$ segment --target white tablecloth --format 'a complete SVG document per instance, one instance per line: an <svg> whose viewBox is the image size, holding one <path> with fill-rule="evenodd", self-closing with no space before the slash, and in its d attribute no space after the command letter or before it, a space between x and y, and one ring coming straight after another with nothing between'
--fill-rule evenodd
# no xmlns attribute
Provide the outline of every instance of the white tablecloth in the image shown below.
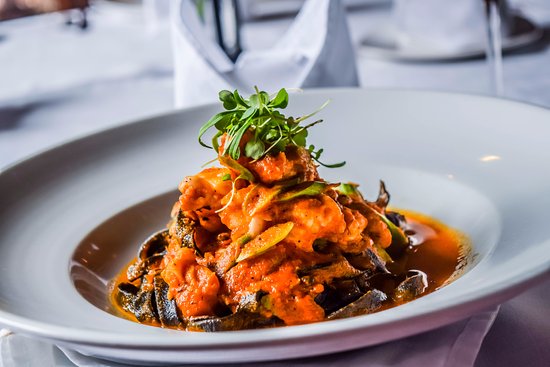
<svg viewBox="0 0 550 367"><path fill-rule="evenodd" d="M170 42L167 29L157 28L152 32L145 32L140 8L136 6L98 2L91 14L91 29L83 32L77 29L65 29L62 16L56 14L0 23L0 130L0 169L16 161L68 139L127 121L171 110L173 105ZM373 58L359 47L360 41L370 30L388 21L389 8L372 6L350 13L350 26L357 52L358 65L362 87L391 87L438 90L485 94L489 90L485 60L438 63L396 63ZM550 280L503 304L479 352L475 366L550 366L550 319L547 314L550 303ZM550 50L546 46L550 38L546 35L545 43L505 56L504 67L506 97L550 107ZM291 22L288 18L281 18L248 23L244 30L245 47L266 47ZM537 11L532 18L550 25L550 13L546 18ZM523 9L528 14L533 7L525 0Z"/></svg>

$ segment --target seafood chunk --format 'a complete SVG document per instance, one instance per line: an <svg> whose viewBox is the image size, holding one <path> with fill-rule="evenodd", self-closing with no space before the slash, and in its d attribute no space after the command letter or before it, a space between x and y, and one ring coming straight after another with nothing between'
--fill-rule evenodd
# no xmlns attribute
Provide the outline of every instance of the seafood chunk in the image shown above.
<svg viewBox="0 0 550 367"><path fill-rule="evenodd" d="M267 318L259 313L260 308L261 298L266 294L263 292L256 292L258 293L248 295L242 298L237 310L232 314L221 317L193 317L188 320L188 328L192 330L195 329L208 332L238 330L277 326L282 324L281 320L274 317Z"/></svg>
<svg viewBox="0 0 550 367"><path fill-rule="evenodd" d="M399 284L395 290L393 297L395 300L402 301L409 301L414 299L424 293L428 286L427 275L423 272L416 270L411 270L406 279Z"/></svg>
<svg viewBox="0 0 550 367"><path fill-rule="evenodd" d="M161 276L156 276L154 279L154 290L157 313L158 313L158 318L162 326L175 327L182 325L182 323L178 315L176 303L174 299L169 299L168 294L169 288L167 283L163 280Z"/></svg>
<svg viewBox="0 0 550 367"><path fill-rule="evenodd" d="M325 287L325 290L314 299L325 311L325 314L330 314L342 308L361 297L363 293L357 284L354 279L345 279L343 280L338 280L334 281Z"/></svg>
<svg viewBox="0 0 550 367"><path fill-rule="evenodd" d="M383 302L387 300L386 294L378 290L375 289L366 293L354 302L351 303L330 314L327 318L331 320L344 318L362 315L374 312L378 310L382 306Z"/></svg>

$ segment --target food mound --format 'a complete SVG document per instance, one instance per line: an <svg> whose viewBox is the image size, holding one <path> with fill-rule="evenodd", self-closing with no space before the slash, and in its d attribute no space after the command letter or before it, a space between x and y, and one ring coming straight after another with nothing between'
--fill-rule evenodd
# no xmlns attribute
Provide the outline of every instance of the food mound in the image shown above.
<svg viewBox="0 0 550 367"><path fill-rule="evenodd" d="M218 130L212 141L222 167L207 168L195 175L186 177L179 185L180 197L173 207L168 228L153 235L141 245L137 259L120 279L113 292L115 300L122 309L143 323L190 330L219 331L302 324L366 314L414 299L427 291L428 284L425 272L405 270L392 271L390 265L411 249L410 239L405 233L407 222L402 215L386 210L390 196L381 182L379 197L373 202L364 199L354 184L328 183L320 177L316 167L322 151L306 145L307 129L315 124L300 126L301 119L286 117L276 110L287 106L288 96L284 88L272 99L263 91L245 99L236 92L222 91L220 96L226 110L212 118L201 130L201 136L212 126Z"/></svg>

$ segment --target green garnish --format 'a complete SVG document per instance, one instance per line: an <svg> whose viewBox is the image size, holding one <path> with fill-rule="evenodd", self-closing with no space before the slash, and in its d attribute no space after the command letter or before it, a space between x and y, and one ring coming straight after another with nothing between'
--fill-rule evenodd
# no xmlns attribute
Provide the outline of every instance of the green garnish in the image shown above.
<svg viewBox="0 0 550 367"><path fill-rule="evenodd" d="M407 247L409 244L409 240L407 236L402 229L397 226L392 222L384 215L371 208L373 212L377 214L380 218L387 226L390 232L392 237L392 241L390 247L402 249Z"/></svg>
<svg viewBox="0 0 550 367"><path fill-rule="evenodd" d="M239 173L239 175L232 182L231 196L226 205L215 211L218 213L224 210L231 204L236 191L236 182L241 179L246 180L250 182L255 182L255 178L253 174L246 168L240 164L235 160L229 157L225 156L220 156L219 160L221 164ZM231 177L229 174L229 180ZM224 178L227 176L225 174Z"/></svg>
<svg viewBox="0 0 550 367"><path fill-rule="evenodd" d="M198 139L200 144L208 148L219 150L219 138L224 134L228 134L221 156L227 156L237 161L243 155L254 160L260 159L271 152L275 153L285 151L287 146L292 145L306 148L306 139L308 135L308 129L323 121L319 120L301 127L301 122L310 117L326 106L327 102L316 112L297 118L287 117L277 110L287 108L289 96L287 92L283 87L273 98L266 92L255 87L256 93L251 95L248 99L243 98L236 89L233 93L224 89L218 94L225 110L217 114L201 127ZM345 162L333 164L324 164L319 160L324 149L316 149L314 145L308 145L307 149L314 160L323 166L332 168L344 166ZM212 127L218 129L212 139L212 146L205 144L202 140L203 135ZM246 131L250 131L253 135L244 146L244 152L241 151L240 143Z"/></svg>
<svg viewBox="0 0 550 367"><path fill-rule="evenodd" d="M236 179L235 181L238 179L243 179L247 180L251 182L255 182L255 178L253 174L246 168L233 159L229 157L225 156L220 156L219 159L220 163L225 166L239 173L239 175Z"/></svg>
<svg viewBox="0 0 550 367"><path fill-rule="evenodd" d="M350 196L356 195L360 195L359 191L357 189L358 185L357 184L347 183L340 183L340 184L336 189L336 190L345 195Z"/></svg>
<svg viewBox="0 0 550 367"><path fill-rule="evenodd" d="M287 223L277 224L269 228L250 241L244 244L240 253L234 262L238 263L244 260L255 257L264 253L286 238L294 226L294 222L285 222Z"/></svg>
<svg viewBox="0 0 550 367"><path fill-rule="evenodd" d="M362 207L372 212L378 216L384 223L388 228L391 234L392 238L392 242L390 247L402 249L409 245L409 239L402 229L397 226L386 217L385 214L379 212L370 206L365 203L363 203ZM362 196L357 188L358 185L350 183L342 183L335 189L339 192L350 197L356 195ZM385 190L385 186L383 186L383 181L381 183L383 190L387 194Z"/></svg>
<svg viewBox="0 0 550 367"><path fill-rule="evenodd" d="M298 197L309 196L313 196L321 194L329 185L323 182L314 181L303 184L299 185L290 191L285 192L279 196L278 201L288 201Z"/></svg>
<svg viewBox="0 0 550 367"><path fill-rule="evenodd" d="M249 213L252 218L256 213L261 211L267 207L280 192L284 188L281 186L276 186L268 189L264 188L264 193L258 196L258 192L260 188L260 185L256 184L246 195L243 202L242 207L247 210L249 206L252 202L254 197L258 199L253 205Z"/></svg>

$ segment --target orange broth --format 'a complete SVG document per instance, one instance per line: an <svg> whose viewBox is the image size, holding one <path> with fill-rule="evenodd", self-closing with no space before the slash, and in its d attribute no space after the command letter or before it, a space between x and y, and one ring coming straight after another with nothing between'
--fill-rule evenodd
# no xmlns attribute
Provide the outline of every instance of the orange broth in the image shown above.
<svg viewBox="0 0 550 367"><path fill-rule="evenodd" d="M385 264L391 273L404 274L408 271L413 270L421 271L426 274L428 282L426 290L420 297L430 293L445 285L458 277L470 251L470 245L466 236L435 219L415 212L399 210L407 219L407 234L411 239L411 245L404 255L396 261ZM138 322L136 317L131 313L124 310L117 304L115 296L117 284L129 281L126 274L128 267L137 259L133 260L122 270L114 280L110 299L113 306L120 315L130 320ZM389 299L380 310L397 306L408 301L397 301ZM395 287L396 284L380 284L380 289ZM151 322L150 325L161 326L160 323ZM280 277L283 281L285 277ZM290 314L293 310L288 310ZM305 320L301 323L309 322Z"/></svg>

